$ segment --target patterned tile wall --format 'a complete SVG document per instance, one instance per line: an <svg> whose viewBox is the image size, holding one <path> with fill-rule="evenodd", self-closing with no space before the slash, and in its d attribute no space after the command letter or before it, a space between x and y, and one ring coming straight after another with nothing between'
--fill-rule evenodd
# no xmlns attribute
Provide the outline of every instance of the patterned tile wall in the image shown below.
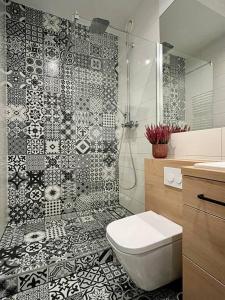
<svg viewBox="0 0 225 300"><path fill-rule="evenodd" d="M181 57L170 54L165 54L163 57L163 119L164 123L168 123L168 124L172 123L183 122L185 121L185 59Z"/></svg>
<svg viewBox="0 0 225 300"><path fill-rule="evenodd" d="M6 13L5 15L6 9L4 3L0 1L0 60L0 137L0 141L1 139L0 146L0 236L2 236L4 230L7 223L7 174L7 148L6 125L7 125L6 118L6 95L7 90L6 81L7 78L6 73L7 69L6 64Z"/></svg>
<svg viewBox="0 0 225 300"><path fill-rule="evenodd" d="M91 34L88 27L77 23L75 33L76 43L69 53L65 54L68 37L67 31L72 27L69 21L13 2L8 2L7 9L8 16L7 23L8 99L8 197L11 222L18 223L37 218L115 204L118 200L118 161L117 144L115 130L115 116L117 111L118 89L118 75L116 71L118 62L118 36L106 33L102 35Z"/></svg>

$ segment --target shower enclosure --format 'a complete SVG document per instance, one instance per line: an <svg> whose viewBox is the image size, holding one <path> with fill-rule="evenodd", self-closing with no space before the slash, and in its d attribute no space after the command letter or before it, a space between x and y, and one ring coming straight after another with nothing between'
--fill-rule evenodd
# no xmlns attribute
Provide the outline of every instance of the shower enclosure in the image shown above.
<svg viewBox="0 0 225 300"><path fill-rule="evenodd" d="M126 44L122 43L122 54L118 57L121 64L119 80L119 107L121 111L126 112L126 120L118 123L121 138L120 157L119 159L120 203L133 213L144 212L144 158L151 158L151 148L149 143L144 136L146 125L156 122L157 102L156 103L157 87L156 77L157 71L157 44L134 35L131 33L126 36ZM131 122L131 127L122 125L125 121ZM120 118L121 121L121 113Z"/></svg>
<svg viewBox="0 0 225 300"><path fill-rule="evenodd" d="M131 20L125 30L115 29L106 21L94 19L92 23L75 15L75 22L10 1L1 3L0 46L0 124L1 128L0 157L0 213L1 231L6 227L0 242L0 298L10 297L15 294L19 294L19 299L33 299L34 295L39 299L46 299L50 294L50 299L62 298L59 290L63 288L63 300L74 294L77 299L84 299L83 295L101 296L105 299L118 299L127 295L132 299L147 294L133 285L120 265L113 266L112 251L106 239L105 228L111 222L134 213L144 211L144 158L151 156L151 148L144 136L145 125L156 122L156 44L135 35L135 23ZM95 282L89 272L99 279ZM110 268L110 279L106 274Z"/></svg>
<svg viewBox="0 0 225 300"><path fill-rule="evenodd" d="M143 162L145 157L150 157L150 147L144 136L144 125L156 122L156 44L132 34L136 24L130 21L131 27L126 30L115 29L105 20L94 19L90 28L90 21L80 18L77 13L73 22L17 4L13 2L6 7L9 17L7 21L7 75L8 89L7 93L8 111L7 129L8 151L8 207L9 221L19 225L29 220L116 205L120 203L132 212L144 211L144 183ZM4 96L0 99L4 102Z"/></svg>

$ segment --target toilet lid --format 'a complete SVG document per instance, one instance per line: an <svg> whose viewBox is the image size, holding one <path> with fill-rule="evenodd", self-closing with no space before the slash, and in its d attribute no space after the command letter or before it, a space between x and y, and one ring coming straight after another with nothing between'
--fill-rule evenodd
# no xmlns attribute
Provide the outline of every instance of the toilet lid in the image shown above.
<svg viewBox="0 0 225 300"><path fill-rule="evenodd" d="M149 211L143 213L127 217L113 222L108 225L106 230L108 239L110 243L122 252L129 254L137 254L144 253L162 246L173 242L182 238L182 227L175 223L160 215L153 212L154 211Z"/></svg>

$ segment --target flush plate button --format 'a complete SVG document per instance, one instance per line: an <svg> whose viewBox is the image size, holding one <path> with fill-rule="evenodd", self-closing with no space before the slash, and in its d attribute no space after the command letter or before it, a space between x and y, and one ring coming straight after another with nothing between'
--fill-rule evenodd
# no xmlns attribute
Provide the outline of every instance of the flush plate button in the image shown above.
<svg viewBox="0 0 225 300"><path fill-rule="evenodd" d="M169 173L168 172L167 177L168 182L172 184L174 182L175 178L174 174L173 173Z"/></svg>
<svg viewBox="0 0 225 300"><path fill-rule="evenodd" d="M179 168L164 167L164 184L175 188L182 189L182 178L181 169Z"/></svg>

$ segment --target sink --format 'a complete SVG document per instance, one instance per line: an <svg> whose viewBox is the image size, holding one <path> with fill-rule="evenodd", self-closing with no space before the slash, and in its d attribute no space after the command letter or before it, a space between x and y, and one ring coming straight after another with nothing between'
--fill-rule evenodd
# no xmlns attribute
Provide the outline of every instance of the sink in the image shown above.
<svg viewBox="0 0 225 300"><path fill-rule="evenodd" d="M211 162L195 163L194 166L195 168L208 169L221 171L225 171L225 161L220 161L218 162Z"/></svg>

